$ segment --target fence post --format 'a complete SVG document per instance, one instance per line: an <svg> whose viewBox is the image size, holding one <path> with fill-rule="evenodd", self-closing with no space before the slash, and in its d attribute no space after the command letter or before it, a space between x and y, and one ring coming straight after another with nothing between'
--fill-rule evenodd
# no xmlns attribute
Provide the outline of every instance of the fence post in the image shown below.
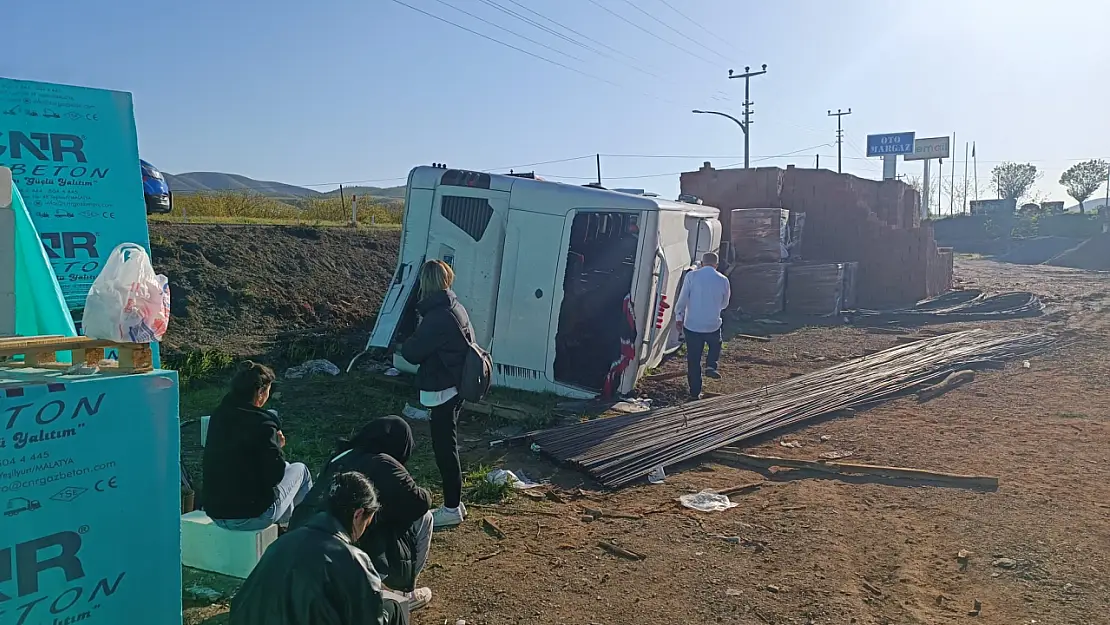
<svg viewBox="0 0 1110 625"><path fill-rule="evenodd" d="M357 228L357 195L353 195L351 203L351 220L350 225Z"/></svg>

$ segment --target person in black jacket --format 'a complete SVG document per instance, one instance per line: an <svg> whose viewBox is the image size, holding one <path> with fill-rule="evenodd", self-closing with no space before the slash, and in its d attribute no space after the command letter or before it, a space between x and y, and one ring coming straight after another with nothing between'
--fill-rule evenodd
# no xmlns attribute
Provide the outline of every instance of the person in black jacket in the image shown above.
<svg viewBox="0 0 1110 625"><path fill-rule="evenodd" d="M401 417L391 415L372 420L349 440L342 440L320 474L316 485L301 505L297 507L290 523L291 528L298 528L327 506L327 486L335 474L356 470L370 479L377 491L381 507L370 526L358 541L358 546L368 553L385 586L404 595L409 601L409 610L415 610L431 601L431 589L415 587L417 578L428 560L433 524L430 493L417 485L404 466L412 454L414 443L411 428Z"/></svg>
<svg viewBox="0 0 1110 625"><path fill-rule="evenodd" d="M454 281L454 273L450 266L440 260L430 260L423 265L419 277L419 295L418 310L421 320L414 333L402 344L401 353L405 360L417 366L416 384L420 392L420 403L430 409L430 421L433 450L442 481L444 505L433 512L435 528L458 526L464 519L467 512L461 502L462 475L457 443L457 423L462 404L457 388L462 378L462 369L469 343L475 338L468 315L451 288Z"/></svg>
<svg viewBox="0 0 1110 625"><path fill-rule="evenodd" d="M327 490L325 510L312 517L305 525L287 533L268 548L231 602L230 625L407 625L409 615L406 605L386 596L370 558L354 544L371 523L380 506L374 488L366 477L356 471L335 475Z"/></svg>
<svg viewBox="0 0 1110 625"><path fill-rule="evenodd" d="M274 524L287 525L295 506L303 500L312 486L311 472L303 463L287 463L284 454L285 438L281 430L281 421L275 412L262 409L268 400L275 375L270 368L248 360L243 363L232 379L231 389L211 416L203 458L204 505L206 514L219 526L226 529L251 531L263 529Z"/></svg>

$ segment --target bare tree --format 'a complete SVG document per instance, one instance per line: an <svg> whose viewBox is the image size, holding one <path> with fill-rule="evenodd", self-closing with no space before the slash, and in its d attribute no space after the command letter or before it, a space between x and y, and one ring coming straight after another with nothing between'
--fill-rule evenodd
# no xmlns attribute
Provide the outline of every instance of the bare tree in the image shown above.
<svg viewBox="0 0 1110 625"><path fill-rule="evenodd" d="M992 168L992 179L991 184L1001 199L1013 199L1019 201L1024 198L1030 193L1041 174L1035 165L1027 163L1023 164L1012 162L1004 162Z"/></svg>
<svg viewBox="0 0 1110 625"><path fill-rule="evenodd" d="M1084 202L1092 196L1102 185L1107 180L1108 162L1098 159L1094 159L1074 164L1062 174L1059 183L1066 187L1068 194L1079 203L1080 213L1085 213Z"/></svg>
<svg viewBox="0 0 1110 625"><path fill-rule="evenodd" d="M946 197L954 198L954 202L956 214L968 212L969 208L969 201L974 199L974 192L969 178L966 186L963 178L957 178L954 182L949 178L942 178L942 192Z"/></svg>

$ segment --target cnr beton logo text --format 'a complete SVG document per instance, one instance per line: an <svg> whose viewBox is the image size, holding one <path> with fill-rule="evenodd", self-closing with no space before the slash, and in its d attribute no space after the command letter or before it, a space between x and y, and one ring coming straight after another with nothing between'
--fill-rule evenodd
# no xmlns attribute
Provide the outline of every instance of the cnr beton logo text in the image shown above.
<svg viewBox="0 0 1110 625"><path fill-rule="evenodd" d="M60 280L71 274L70 280L79 279L81 275L90 275L94 278L100 267L101 259L97 249L97 234L92 232L78 232L41 232L40 236L48 258Z"/></svg>
<svg viewBox="0 0 1110 625"><path fill-rule="evenodd" d="M32 176L32 185L55 184L62 186L73 183L63 179L105 179L109 172L109 168L89 167L83 137L74 134L34 132L27 133L15 130L0 133L0 159L10 160L6 165L11 169L14 176ZM57 177L61 179L55 183L49 177Z"/></svg>
<svg viewBox="0 0 1110 625"><path fill-rule="evenodd" d="M89 531L88 526L82 526L75 531L64 531L22 542L0 549L0 623L7 625L36 625L40 623L67 625L91 618L93 613L118 591L126 572L122 571L113 576L102 577L94 581L86 578L85 564L80 557L84 537ZM44 578L53 581L64 575L66 588L57 591L44 592L41 585L45 572L54 570Z"/></svg>

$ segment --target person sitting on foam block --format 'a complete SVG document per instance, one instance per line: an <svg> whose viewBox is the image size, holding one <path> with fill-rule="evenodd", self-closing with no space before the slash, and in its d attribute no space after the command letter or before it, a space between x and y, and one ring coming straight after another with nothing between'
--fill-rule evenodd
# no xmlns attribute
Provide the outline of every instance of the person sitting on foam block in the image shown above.
<svg viewBox="0 0 1110 625"><path fill-rule="evenodd" d="M271 386L275 378L273 370L268 367L248 360L243 363L232 379L231 388L211 417L203 457L204 502L205 511L215 524L225 529L255 531L272 525L287 526L296 506L302 502L312 487L311 473L304 463L287 463L283 450L286 441L281 429L281 421L275 412L262 409L270 397Z"/></svg>

